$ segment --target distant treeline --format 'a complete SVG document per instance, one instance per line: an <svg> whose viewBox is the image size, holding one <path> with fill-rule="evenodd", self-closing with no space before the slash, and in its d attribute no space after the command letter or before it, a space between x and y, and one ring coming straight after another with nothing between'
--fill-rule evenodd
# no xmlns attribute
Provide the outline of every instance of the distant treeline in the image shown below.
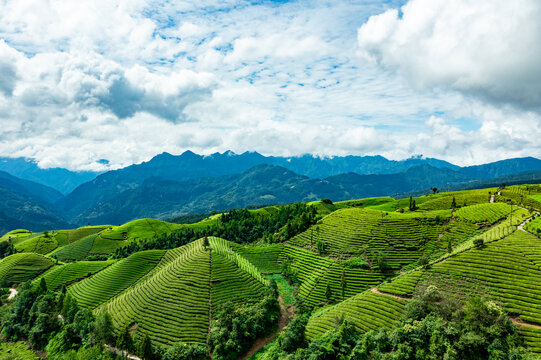
<svg viewBox="0 0 541 360"><path fill-rule="evenodd" d="M304 231L317 222L318 217L316 208L303 203L296 203L282 206L266 212L252 212L247 209L230 210L220 216L217 223L201 229L182 228L171 233L150 239L146 239L131 243L124 247L115 250L114 258L122 258L138 251L156 249L171 249L182 246L205 236L212 236L224 238L239 244L246 244L261 240L268 243L282 242Z"/></svg>

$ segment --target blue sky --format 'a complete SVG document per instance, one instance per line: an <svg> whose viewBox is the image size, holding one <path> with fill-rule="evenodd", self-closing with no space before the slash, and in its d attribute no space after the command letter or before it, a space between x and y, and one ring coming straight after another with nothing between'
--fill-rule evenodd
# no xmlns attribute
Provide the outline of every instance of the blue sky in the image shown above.
<svg viewBox="0 0 541 360"><path fill-rule="evenodd" d="M494 0L324 1L264 1L204 0L200 1L94 0L20 1L0 1L0 156L22 156L34 159L43 167L61 166L76 170L115 168L146 160L163 151L177 154L189 149L198 153L258 151L267 155L382 155L396 160L419 154L441 158L464 166L518 156L541 156L541 47L541 5L535 0L500 1Z"/></svg>

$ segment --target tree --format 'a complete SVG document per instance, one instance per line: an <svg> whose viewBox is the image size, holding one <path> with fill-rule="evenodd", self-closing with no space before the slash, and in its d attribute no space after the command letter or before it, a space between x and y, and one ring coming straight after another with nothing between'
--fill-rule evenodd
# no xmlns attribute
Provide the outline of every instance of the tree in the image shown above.
<svg viewBox="0 0 541 360"><path fill-rule="evenodd" d="M203 246L205 250L206 251L210 246L209 241L207 235L205 235L203 239Z"/></svg>
<svg viewBox="0 0 541 360"><path fill-rule="evenodd" d="M449 239L447 246L447 252L450 253L452 252L452 244L450 240Z"/></svg>
<svg viewBox="0 0 541 360"><path fill-rule="evenodd" d="M274 279L271 279L269 283L269 288L272 294L276 297L279 295L277 283Z"/></svg>
<svg viewBox="0 0 541 360"><path fill-rule="evenodd" d="M208 355L206 346L202 344L188 344L178 342L180 343L174 343L172 347L168 348L165 348L165 351L162 357L163 360L208 360Z"/></svg>
<svg viewBox="0 0 541 360"><path fill-rule="evenodd" d="M45 278L42 277L40 281L40 289L42 293L46 293L48 290Z"/></svg>
<svg viewBox="0 0 541 360"><path fill-rule="evenodd" d="M326 250L326 245L324 241L318 238L318 240L316 242L316 246L318 250L319 254L325 254Z"/></svg>
<svg viewBox="0 0 541 360"><path fill-rule="evenodd" d="M433 192L433 194L436 194L438 192L438 188L436 187L431 187L431 189Z"/></svg>
<svg viewBox="0 0 541 360"><path fill-rule="evenodd" d="M378 254L376 261L379 268L379 269L383 271L388 269L389 267L389 266L386 253L385 253L381 251Z"/></svg>
<svg viewBox="0 0 541 360"><path fill-rule="evenodd" d="M60 312L63 318L65 323L72 323L76 314L79 310L76 299L72 297L70 293L68 293L64 296L63 301L63 303L62 308Z"/></svg>
<svg viewBox="0 0 541 360"><path fill-rule="evenodd" d="M94 329L96 340L102 343L110 344L114 343L114 329L111 317L107 311L102 311L97 314L95 325Z"/></svg>
<svg viewBox="0 0 541 360"><path fill-rule="evenodd" d="M451 209L456 209L457 207L456 199L455 196L453 196L451 205Z"/></svg>
<svg viewBox="0 0 541 360"><path fill-rule="evenodd" d="M330 286L329 282L327 282L325 293L325 297L327 301L330 301L332 297L332 290Z"/></svg>
<svg viewBox="0 0 541 360"><path fill-rule="evenodd" d="M410 196L409 201L409 210L412 211L413 207L413 200L412 196Z"/></svg>
<svg viewBox="0 0 541 360"><path fill-rule="evenodd" d="M116 347L121 350L125 350L125 351L129 352L133 351L133 341L130 334L129 329L126 325L121 331L118 336L116 343Z"/></svg>
<svg viewBox="0 0 541 360"><path fill-rule="evenodd" d="M137 346L137 353L140 358L144 360L152 360L153 356L152 344L150 338L146 333L138 343Z"/></svg>
<svg viewBox="0 0 541 360"><path fill-rule="evenodd" d="M305 347L306 343L305 330L307 324L310 317L310 313L306 311L293 318L289 323L281 335L278 341L281 345L283 350L289 353L293 353L296 349L300 348Z"/></svg>

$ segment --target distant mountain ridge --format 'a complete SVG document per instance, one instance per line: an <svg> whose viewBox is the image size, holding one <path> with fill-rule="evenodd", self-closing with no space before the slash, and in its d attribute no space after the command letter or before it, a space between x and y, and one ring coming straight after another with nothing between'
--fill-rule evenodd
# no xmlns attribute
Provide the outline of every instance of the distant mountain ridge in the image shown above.
<svg viewBox="0 0 541 360"><path fill-rule="evenodd" d="M25 180L20 179L0 170L0 234L18 228L25 228L34 231L57 228L68 228L73 226L64 220L51 203L63 196L57 191L40 184Z"/></svg>
<svg viewBox="0 0 541 360"><path fill-rule="evenodd" d="M16 177L27 180L43 184L55 189L63 194L67 194L81 184L91 180L102 172L75 172L62 168L56 168L42 169L33 161L23 158L5 158L0 158L0 171L5 171Z"/></svg>
<svg viewBox="0 0 541 360"><path fill-rule="evenodd" d="M436 168L427 164L414 167L396 174L364 175L353 173L342 174L322 179L312 179L306 176L297 174L283 167L263 164L256 166L238 174L192 179L181 181L169 180L157 177L147 179L140 186L125 190L106 200L98 202L76 214L71 220L78 224L122 223L138 218L147 217L166 219L189 213L207 213L213 210L221 211L233 208L241 208L251 205L264 205L316 200L327 197L335 201L377 196L386 196L421 190L427 191L432 185L441 188L457 184L465 187L476 180L460 172L445 168Z"/></svg>
<svg viewBox="0 0 541 360"><path fill-rule="evenodd" d="M177 156L162 152L149 161L100 174L91 180L81 184L66 196L51 188L28 181L9 177L9 174L0 173L0 185L7 180L9 191L36 200L55 217L62 221L79 225L103 223L119 223L142 217L168 218L180 215L256 205L285 203L299 201L308 201L327 197L336 201L355 198L388 195L393 196L428 190L432 186L448 189L452 188L477 186L493 179L529 179L541 171L541 160L531 157L505 160L477 166L461 167L437 159L413 158L401 161L388 160L380 156L361 157L355 156L320 158L306 155L299 157L267 157L255 152L248 152L238 155L230 151L204 156L187 151ZM527 171L535 174L526 176Z"/></svg>

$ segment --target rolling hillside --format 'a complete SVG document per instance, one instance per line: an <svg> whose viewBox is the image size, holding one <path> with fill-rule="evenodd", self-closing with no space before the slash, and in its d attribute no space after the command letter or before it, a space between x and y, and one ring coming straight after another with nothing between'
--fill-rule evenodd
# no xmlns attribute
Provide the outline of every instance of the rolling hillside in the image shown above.
<svg viewBox="0 0 541 360"><path fill-rule="evenodd" d="M45 233L16 230L1 237L0 242L10 241L20 252L0 260L0 280L4 285L17 286L30 279L36 287L44 280L49 290L58 291L64 286L80 307L91 310L96 316L105 312L109 313L117 336L126 328L137 342L148 334L153 345L171 346L178 342L207 347L211 327L216 325L215 313L230 301L241 308L259 301L268 291L268 278L275 279L282 304L281 313L286 319L275 331L283 331L285 324L301 306L311 311L304 333L309 342L318 341L337 329L343 318L360 333L399 326L410 302L422 298L428 289L435 289L448 301L462 302L474 295L492 300L507 312L529 351L541 354L541 247L540 233L541 185L523 185L507 187L433 194L410 199L368 198L333 203L317 201L308 204L304 220L317 213L315 221L295 233L290 228L298 225L288 223L272 236L241 245L210 235L176 248L167 247L128 253L124 257L114 258L116 248L191 228L202 230L241 226L235 221L221 223L220 215L186 226L146 218L119 225L88 226L73 230L56 230ZM265 217L279 212L278 206L248 212L263 222ZM293 232L289 238L282 238L285 232Z"/></svg>

